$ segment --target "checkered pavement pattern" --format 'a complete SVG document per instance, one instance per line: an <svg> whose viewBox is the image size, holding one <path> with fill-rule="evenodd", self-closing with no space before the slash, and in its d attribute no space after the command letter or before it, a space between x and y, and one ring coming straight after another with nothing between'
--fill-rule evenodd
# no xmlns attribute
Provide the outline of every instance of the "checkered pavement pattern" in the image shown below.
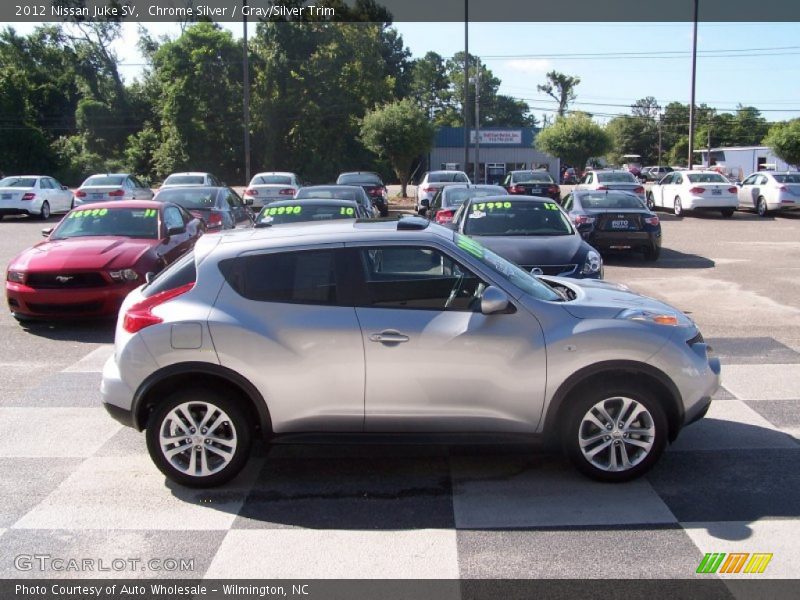
<svg viewBox="0 0 800 600"><path fill-rule="evenodd" d="M775 555L762 577L798 578L800 560L800 354L770 338L722 338L709 340L723 361L723 385L705 419L685 429L648 477L623 485L598 484L581 476L562 458L502 447L281 445L268 449L257 447L245 471L232 484L213 490L190 490L168 483L148 458L143 434L115 423L100 405L99 385L101 366L113 349L105 344L63 371L30 381L20 393L0 397L0 577L364 578L710 578L694 572L707 552L769 552ZM19 554L46 554L68 558L194 558L194 573L60 573L16 570L12 558Z"/></svg>

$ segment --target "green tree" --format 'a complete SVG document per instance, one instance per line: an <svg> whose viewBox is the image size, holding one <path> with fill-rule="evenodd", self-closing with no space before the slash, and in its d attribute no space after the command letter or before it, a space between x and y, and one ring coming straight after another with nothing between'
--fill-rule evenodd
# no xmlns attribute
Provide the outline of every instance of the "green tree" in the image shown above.
<svg viewBox="0 0 800 600"><path fill-rule="evenodd" d="M764 138L763 143L771 148L774 153L780 158L789 164L796 167L800 165L800 119L795 119L785 123L776 123L770 128L766 137Z"/></svg>
<svg viewBox="0 0 800 600"><path fill-rule="evenodd" d="M450 105L452 97L447 69L444 59L437 52L430 51L422 58L414 61L411 71L410 95L423 110L431 121L439 122L443 113Z"/></svg>
<svg viewBox="0 0 800 600"><path fill-rule="evenodd" d="M577 112L565 117L557 118L553 124L539 133L534 141L534 146L538 149L580 169L585 167L590 157L603 155L611 148L612 142L609 134L584 113Z"/></svg>
<svg viewBox="0 0 800 600"><path fill-rule="evenodd" d="M560 118L564 116L570 103L576 99L575 89L580 82L580 77L567 75L553 70L546 74L547 82L544 84L537 85L537 90L546 94L558 102L558 106L557 113Z"/></svg>
<svg viewBox="0 0 800 600"><path fill-rule="evenodd" d="M380 156L388 160L400 181L402 197L407 197L406 190L414 160L429 150L432 144L435 129L426 115L411 99L405 99L382 106L366 113L362 121L361 128L361 139L366 147Z"/></svg>

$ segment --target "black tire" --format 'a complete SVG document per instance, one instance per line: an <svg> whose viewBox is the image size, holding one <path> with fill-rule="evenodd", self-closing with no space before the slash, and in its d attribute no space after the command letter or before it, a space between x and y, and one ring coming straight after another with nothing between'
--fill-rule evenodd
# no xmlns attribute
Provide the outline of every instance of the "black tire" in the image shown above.
<svg viewBox="0 0 800 600"><path fill-rule="evenodd" d="M679 196L674 199L673 207L673 211L676 217L682 217L684 213L683 209L682 208L682 203Z"/></svg>
<svg viewBox="0 0 800 600"><path fill-rule="evenodd" d="M765 198L763 196L759 196L757 200L756 208L757 214L761 217L767 217L769 214L769 212Z"/></svg>
<svg viewBox="0 0 800 600"><path fill-rule="evenodd" d="M720 210L723 218L728 218L732 217L736 209L732 208L725 208Z"/></svg>
<svg viewBox="0 0 800 600"><path fill-rule="evenodd" d="M657 261L660 256L660 252L661 250L660 246L655 246L650 248L649 248L644 251L644 256L645 260L650 261Z"/></svg>
<svg viewBox="0 0 800 600"><path fill-rule="evenodd" d="M150 418L146 432L147 447L151 458L162 473L169 479L181 485L196 488L205 488L219 486L233 479L243 468L249 457L251 441L251 427L239 405L215 389L189 388L170 395L158 406ZM185 450L176 453L172 459L165 456L160 440L161 429L170 432L170 424L176 422L170 413L182 404L186 404L192 419L202 419L208 406L213 415L208 419L213 423L219 416L220 422L209 431L191 429L187 426L176 438L174 450L186 446ZM190 474L186 472L191 465L192 453L196 464L206 445L225 451L233 447L232 456L223 466L211 461L224 462L219 454L205 450L206 464L218 469L206 475ZM185 465L188 469L180 469L180 465ZM205 438L206 434L214 439ZM211 436L217 432L220 436ZM215 411L222 411L223 416Z"/></svg>
<svg viewBox="0 0 800 600"><path fill-rule="evenodd" d="M582 387L571 395L569 409L562 428L561 441L565 452L577 469L589 477L603 482L622 482L632 480L644 474L656 463L666 447L668 432L668 425L664 409L656 397L645 387L622 380L613 380L596 385ZM630 423L640 431L652 432L652 436L648 434L635 433L624 436L617 420L622 421L626 415L614 414L615 407L622 408L624 399L633 400L646 410ZM608 466L614 461L618 464L622 461L623 451L631 463L630 467L617 470L607 470L586 458L580 444L581 436L587 439L597 438L596 443L584 444L589 453L602 447L596 454L599 462L603 462L608 449ZM608 415L613 417L612 429L607 432L583 418L599 403L603 403ZM640 443L650 443L648 451L640 447ZM600 422L606 421L597 413L593 413Z"/></svg>
<svg viewBox="0 0 800 600"><path fill-rule="evenodd" d="M44 201L40 210L39 219L45 221L49 219L51 214L50 207L48 201Z"/></svg>
<svg viewBox="0 0 800 600"><path fill-rule="evenodd" d="M388 206L384 206L379 208L379 212L381 217L387 217L389 213Z"/></svg>
<svg viewBox="0 0 800 600"><path fill-rule="evenodd" d="M656 206L655 208L654 198L652 192L653 191L648 191L646 195L646 205L649 211L655 211Z"/></svg>
<svg viewBox="0 0 800 600"><path fill-rule="evenodd" d="M69 210L73 210L75 206L75 201L74 196L71 201L70 208Z"/></svg>

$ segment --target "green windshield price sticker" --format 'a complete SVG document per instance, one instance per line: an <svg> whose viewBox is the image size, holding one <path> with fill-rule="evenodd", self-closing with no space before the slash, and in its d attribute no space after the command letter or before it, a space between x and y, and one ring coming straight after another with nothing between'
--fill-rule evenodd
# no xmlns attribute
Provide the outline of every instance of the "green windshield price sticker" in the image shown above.
<svg viewBox="0 0 800 600"><path fill-rule="evenodd" d="M90 209L75 211L70 214L69 218L79 218L93 216L102 216L107 215L108 211L107 207L102 209Z"/></svg>
<svg viewBox="0 0 800 600"><path fill-rule="evenodd" d="M351 207L341 207L340 212L341 215L352 216L355 214L355 210Z"/></svg>
<svg viewBox="0 0 800 600"><path fill-rule="evenodd" d="M144 215L146 217L152 218L157 216L157 210L155 209L146 209Z"/></svg>
<svg viewBox="0 0 800 600"><path fill-rule="evenodd" d="M466 237L460 234L456 234L456 242L459 247L469 253L478 258L483 258L484 254L483 247L469 238Z"/></svg>
<svg viewBox="0 0 800 600"><path fill-rule="evenodd" d="M272 216L276 215L293 214L300 214L302 210L301 206L282 206L278 207L273 207L266 209L264 214Z"/></svg>
<svg viewBox="0 0 800 600"><path fill-rule="evenodd" d="M545 204L544 202L544 207L549 210L559 210L557 205L554 203L546 202Z"/></svg>
<svg viewBox="0 0 800 600"><path fill-rule="evenodd" d="M498 201L496 202L489 202L473 204L472 207L473 211L496 210L509 209L512 207L512 203L507 201L503 202Z"/></svg>

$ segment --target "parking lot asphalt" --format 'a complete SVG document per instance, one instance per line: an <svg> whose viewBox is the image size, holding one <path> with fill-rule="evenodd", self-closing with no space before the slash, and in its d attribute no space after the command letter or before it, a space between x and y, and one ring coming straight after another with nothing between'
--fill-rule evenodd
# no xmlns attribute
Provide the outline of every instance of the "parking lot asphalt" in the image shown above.
<svg viewBox="0 0 800 600"><path fill-rule="evenodd" d="M4 311L0 317L0 421L4 426L0 446L0 577L40 577L485 578L713 578L694 573L705 552L766 552L774 555L763 577L798 578L800 569L800 313L800 215L759 218L751 213L736 213L731 220L708 214L681 218L661 213L665 243L658 263L646 263L638 256L611 256L606 261L605 277L676 305L694 318L723 361L723 384L706 419L686 429L647 477L625 485L603 485L582 478L566 461L523 448L411 446L284 446L256 450L257 457L232 484L210 491L186 490L167 482L149 460L142 435L113 422L99 405L100 368L112 351L113 323L19 323ZM13 561L19 554L47 554L68 558L193 558L191 572L122 571L110 573L19 571ZM40 239L41 221L7 217L0 225L0 257L5 266L15 253Z"/></svg>

